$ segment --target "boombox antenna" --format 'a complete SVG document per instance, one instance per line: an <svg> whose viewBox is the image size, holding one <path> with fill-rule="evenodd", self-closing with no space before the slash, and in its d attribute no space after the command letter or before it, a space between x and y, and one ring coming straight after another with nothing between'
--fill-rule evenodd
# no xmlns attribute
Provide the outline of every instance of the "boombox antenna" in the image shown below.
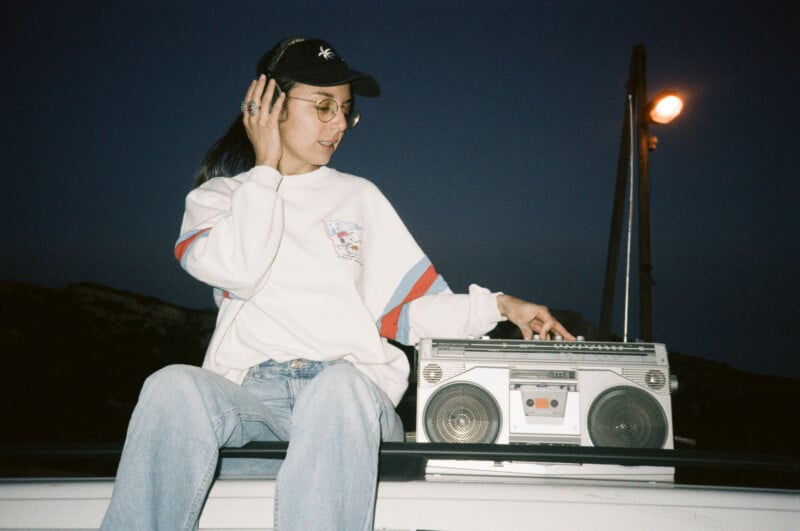
<svg viewBox="0 0 800 531"><path fill-rule="evenodd" d="M630 143L628 151L629 157L629 174L630 178L628 203L628 216L627 239L625 290L624 313L623 336L623 342L627 342L629 307L630 275L631 252L634 193L634 172L633 127L633 103L632 96L629 92L627 99L628 107L628 123L629 133L628 138Z"/></svg>

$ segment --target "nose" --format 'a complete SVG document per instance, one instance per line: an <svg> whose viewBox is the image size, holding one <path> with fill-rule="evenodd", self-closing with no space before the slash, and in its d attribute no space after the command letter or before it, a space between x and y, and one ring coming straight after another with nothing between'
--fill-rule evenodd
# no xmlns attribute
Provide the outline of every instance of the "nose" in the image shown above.
<svg viewBox="0 0 800 531"><path fill-rule="evenodd" d="M335 127L337 131L343 131L347 129L347 119L344 113L340 107L337 111L334 117L330 123Z"/></svg>

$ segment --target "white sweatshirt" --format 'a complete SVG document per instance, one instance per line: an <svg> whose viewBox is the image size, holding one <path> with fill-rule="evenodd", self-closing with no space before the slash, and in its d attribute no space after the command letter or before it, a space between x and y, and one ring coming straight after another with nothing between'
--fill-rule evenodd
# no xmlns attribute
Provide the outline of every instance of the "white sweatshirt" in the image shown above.
<svg viewBox="0 0 800 531"><path fill-rule="evenodd" d="M175 256L192 276L214 287L220 314L202 366L241 384L248 369L270 358L282 362L300 358L322 361L345 358L373 379L397 405L406 390L409 368L405 354L385 339L413 346L420 337L461 337L482 335L502 319L496 304L496 295L473 284L465 295L454 295L414 240L386 198L371 182L324 166L308 174L282 177L278 171L262 165L236 176L211 179L188 194L180 236L175 247Z"/></svg>

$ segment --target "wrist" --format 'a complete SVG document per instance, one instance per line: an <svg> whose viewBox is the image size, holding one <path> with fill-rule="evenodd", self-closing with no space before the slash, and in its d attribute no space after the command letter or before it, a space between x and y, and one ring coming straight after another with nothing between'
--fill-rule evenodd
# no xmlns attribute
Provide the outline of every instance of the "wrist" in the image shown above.
<svg viewBox="0 0 800 531"><path fill-rule="evenodd" d="M270 160L266 158L256 158L254 166L267 166L272 168L277 169L279 161L280 160Z"/></svg>
<svg viewBox="0 0 800 531"><path fill-rule="evenodd" d="M498 310L503 317L508 318L507 308L508 302L508 295L503 293L499 293L496 298L497 306Z"/></svg>

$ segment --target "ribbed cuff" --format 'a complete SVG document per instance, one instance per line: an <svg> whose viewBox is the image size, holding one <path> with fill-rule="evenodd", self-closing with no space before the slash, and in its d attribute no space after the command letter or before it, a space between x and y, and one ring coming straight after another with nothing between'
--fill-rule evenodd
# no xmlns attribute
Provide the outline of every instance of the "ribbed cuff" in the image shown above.
<svg viewBox="0 0 800 531"><path fill-rule="evenodd" d="M487 322L497 322L506 320L499 310L497 302L497 296L503 292L493 292L476 284L469 285L469 296L475 303L471 305L478 313L477 317L480 321Z"/></svg>
<svg viewBox="0 0 800 531"><path fill-rule="evenodd" d="M262 165L253 167L250 171L250 180L256 183L270 188L276 191L282 179L282 176L278 170L268 166Z"/></svg>

